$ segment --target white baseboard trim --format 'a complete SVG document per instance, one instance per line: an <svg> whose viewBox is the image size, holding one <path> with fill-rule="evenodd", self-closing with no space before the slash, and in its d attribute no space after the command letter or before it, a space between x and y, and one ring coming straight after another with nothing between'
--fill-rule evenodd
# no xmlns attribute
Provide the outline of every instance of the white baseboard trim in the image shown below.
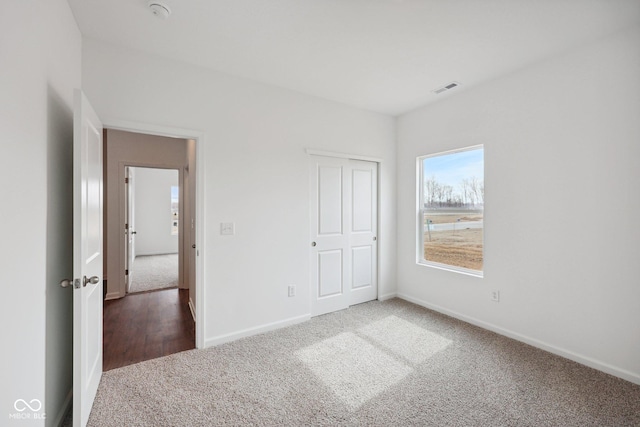
<svg viewBox="0 0 640 427"><path fill-rule="evenodd" d="M395 292L391 293L389 293L377 296L379 301L384 301L397 297L397 293Z"/></svg>
<svg viewBox="0 0 640 427"><path fill-rule="evenodd" d="M300 316L286 319L255 327L211 338L205 339L205 348L214 346L233 341L238 339L255 335L304 322L310 320L311 313Z"/></svg>
<svg viewBox="0 0 640 427"><path fill-rule="evenodd" d="M119 292L109 292L111 293L107 293L105 297L105 300L110 300L122 298L121 297Z"/></svg>
<svg viewBox="0 0 640 427"><path fill-rule="evenodd" d="M196 320L195 307L192 299L190 296L188 304L194 321L195 322Z"/></svg>
<svg viewBox="0 0 640 427"><path fill-rule="evenodd" d="M179 254L179 251L173 252L155 252L151 251L153 252L141 253L136 253L136 258L140 256L146 256L165 255L170 255Z"/></svg>
<svg viewBox="0 0 640 427"><path fill-rule="evenodd" d="M60 427L62 424L68 411L71 407L73 399L73 389L70 389L58 413L54 419L53 423L51 425Z"/></svg>
<svg viewBox="0 0 640 427"><path fill-rule="evenodd" d="M631 382L640 385L640 375L576 353L512 331L462 314L421 300L402 293L397 293L397 297L429 309L458 319L482 328L530 345L581 364Z"/></svg>

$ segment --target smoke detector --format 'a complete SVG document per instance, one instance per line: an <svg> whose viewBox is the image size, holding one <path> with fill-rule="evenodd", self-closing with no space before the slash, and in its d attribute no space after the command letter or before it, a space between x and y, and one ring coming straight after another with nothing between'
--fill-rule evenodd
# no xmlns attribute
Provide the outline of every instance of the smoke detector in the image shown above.
<svg viewBox="0 0 640 427"><path fill-rule="evenodd" d="M153 0L148 3L148 7L155 16L162 19L167 19L171 13L170 9L164 2Z"/></svg>

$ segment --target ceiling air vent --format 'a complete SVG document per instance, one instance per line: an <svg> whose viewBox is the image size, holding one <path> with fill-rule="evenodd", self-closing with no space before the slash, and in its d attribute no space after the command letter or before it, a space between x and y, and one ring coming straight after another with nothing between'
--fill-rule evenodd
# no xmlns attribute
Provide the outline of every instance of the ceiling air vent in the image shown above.
<svg viewBox="0 0 640 427"><path fill-rule="evenodd" d="M433 93L438 94L439 94L452 89L460 85L458 82L452 82L448 84L435 90L433 90Z"/></svg>

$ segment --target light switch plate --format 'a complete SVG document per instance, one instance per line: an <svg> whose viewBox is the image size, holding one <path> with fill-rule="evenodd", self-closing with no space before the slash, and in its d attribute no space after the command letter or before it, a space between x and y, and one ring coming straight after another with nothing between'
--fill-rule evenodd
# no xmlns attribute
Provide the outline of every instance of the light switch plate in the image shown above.
<svg viewBox="0 0 640 427"><path fill-rule="evenodd" d="M220 234L223 235L234 235L235 233L235 224L232 222L226 222L220 224Z"/></svg>

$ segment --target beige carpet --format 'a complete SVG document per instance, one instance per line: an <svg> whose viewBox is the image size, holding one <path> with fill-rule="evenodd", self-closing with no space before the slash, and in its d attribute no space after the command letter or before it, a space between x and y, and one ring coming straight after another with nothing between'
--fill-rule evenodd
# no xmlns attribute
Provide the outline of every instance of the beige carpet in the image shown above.
<svg viewBox="0 0 640 427"><path fill-rule="evenodd" d="M189 351L105 372L89 421L89 426L236 426L251 425L282 426L337 426L640 426L640 387L529 346L396 299L385 302L370 302L340 312L318 317L302 324L208 349Z"/></svg>
<svg viewBox="0 0 640 427"><path fill-rule="evenodd" d="M165 289L178 287L179 274L178 253L174 254L137 256L133 264L133 279L128 293L142 292L152 290Z"/></svg>

